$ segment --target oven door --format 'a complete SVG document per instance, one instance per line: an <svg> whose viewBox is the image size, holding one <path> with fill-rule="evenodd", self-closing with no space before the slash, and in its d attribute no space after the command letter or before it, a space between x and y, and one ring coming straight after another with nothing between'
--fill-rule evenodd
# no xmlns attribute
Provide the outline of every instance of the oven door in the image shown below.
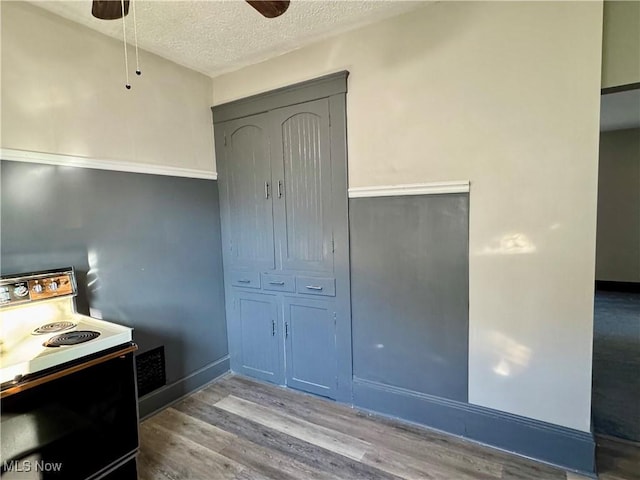
<svg viewBox="0 0 640 480"><path fill-rule="evenodd" d="M134 346L126 345L76 363L51 371L39 379L32 379L23 385L30 387L6 396L1 400L1 479L51 479L84 480L100 476L127 457L135 456L138 448L138 413L133 354Z"/></svg>

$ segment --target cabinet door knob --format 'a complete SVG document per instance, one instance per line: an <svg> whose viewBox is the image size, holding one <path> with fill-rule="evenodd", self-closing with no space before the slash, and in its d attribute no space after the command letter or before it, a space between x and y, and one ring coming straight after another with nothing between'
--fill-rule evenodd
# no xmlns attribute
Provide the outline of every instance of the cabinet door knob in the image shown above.
<svg viewBox="0 0 640 480"><path fill-rule="evenodd" d="M277 192L278 198L282 198L283 194L283 181L281 180L279 180L277 184Z"/></svg>
<svg viewBox="0 0 640 480"><path fill-rule="evenodd" d="M269 190L270 186L268 181L265 181L264 184L265 198L268 199L269 199Z"/></svg>
<svg viewBox="0 0 640 480"><path fill-rule="evenodd" d="M276 329L275 320L272 320L272 336L275 336L276 334Z"/></svg>

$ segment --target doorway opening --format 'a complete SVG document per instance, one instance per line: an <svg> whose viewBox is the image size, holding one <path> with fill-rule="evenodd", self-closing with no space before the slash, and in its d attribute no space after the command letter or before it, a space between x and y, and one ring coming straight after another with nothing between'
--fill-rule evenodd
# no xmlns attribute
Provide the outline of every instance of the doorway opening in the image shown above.
<svg viewBox="0 0 640 480"><path fill-rule="evenodd" d="M627 88L604 90L601 99L601 111L598 198L594 323L592 408L594 434L640 444L640 214L640 85L636 84Z"/></svg>

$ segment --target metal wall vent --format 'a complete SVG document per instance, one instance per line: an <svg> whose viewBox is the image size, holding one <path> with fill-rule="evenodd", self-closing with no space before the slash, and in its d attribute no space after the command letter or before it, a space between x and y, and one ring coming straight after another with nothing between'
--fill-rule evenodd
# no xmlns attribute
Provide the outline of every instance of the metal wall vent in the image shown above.
<svg viewBox="0 0 640 480"><path fill-rule="evenodd" d="M136 355L136 366L138 393L139 398L165 385L166 383L165 358L164 345L140 354Z"/></svg>

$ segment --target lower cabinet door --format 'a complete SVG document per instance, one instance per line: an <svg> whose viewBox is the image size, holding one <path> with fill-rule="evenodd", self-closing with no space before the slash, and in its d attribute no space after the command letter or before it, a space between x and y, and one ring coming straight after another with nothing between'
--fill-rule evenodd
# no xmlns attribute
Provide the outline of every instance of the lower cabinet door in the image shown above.
<svg viewBox="0 0 640 480"><path fill-rule="evenodd" d="M335 394L337 387L337 361L335 332L334 303L330 301L285 297L283 301L285 334L285 343L286 383L290 387L331 398L335 398Z"/></svg>
<svg viewBox="0 0 640 480"><path fill-rule="evenodd" d="M282 335L280 331L281 324L278 315L278 310L279 299L275 296L242 292L235 295L235 321L233 326L240 363L236 364L238 372L257 378L279 384L283 384L282 353L281 349Z"/></svg>

